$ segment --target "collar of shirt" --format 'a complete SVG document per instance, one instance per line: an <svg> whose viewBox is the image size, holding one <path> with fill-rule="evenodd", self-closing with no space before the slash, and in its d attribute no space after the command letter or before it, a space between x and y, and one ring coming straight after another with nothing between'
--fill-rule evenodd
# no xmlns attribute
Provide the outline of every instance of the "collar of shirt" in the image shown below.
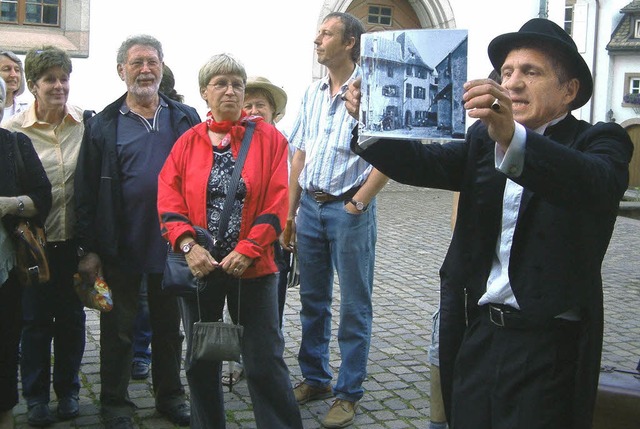
<svg viewBox="0 0 640 429"><path fill-rule="evenodd" d="M165 100L159 97L159 103L155 111L152 123L149 123L148 118L146 118L134 111L126 104L126 99L123 103L120 109L120 113L123 115L137 118L144 125L148 132L154 131L158 131L158 120L157 122L158 115L162 108L167 108L168 106Z"/></svg>
<svg viewBox="0 0 640 429"><path fill-rule="evenodd" d="M44 123L37 118L36 109L36 104L34 101L29 107L25 115L21 126L25 128L31 127L38 123ZM82 123L82 113L77 109L71 109L65 104L65 116L61 122L63 122L70 119L78 123Z"/></svg>

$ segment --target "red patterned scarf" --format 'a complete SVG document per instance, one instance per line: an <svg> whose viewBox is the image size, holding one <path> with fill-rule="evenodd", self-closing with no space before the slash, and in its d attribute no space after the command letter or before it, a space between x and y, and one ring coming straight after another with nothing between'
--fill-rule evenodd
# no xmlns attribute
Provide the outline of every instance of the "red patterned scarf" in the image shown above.
<svg viewBox="0 0 640 429"><path fill-rule="evenodd" d="M226 133L225 137L222 140L217 147L219 148L223 148L227 146L233 141L241 142L244 135L246 123L249 121L255 122L259 122L263 120L263 118L259 116L248 116L244 110L241 110L240 120L234 121L224 121L216 122L211 113L212 112L208 112L206 121L208 129L215 133Z"/></svg>

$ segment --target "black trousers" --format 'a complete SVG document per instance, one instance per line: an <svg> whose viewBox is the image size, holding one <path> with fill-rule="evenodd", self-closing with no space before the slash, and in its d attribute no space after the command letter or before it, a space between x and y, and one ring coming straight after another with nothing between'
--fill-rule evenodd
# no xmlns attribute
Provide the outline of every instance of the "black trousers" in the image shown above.
<svg viewBox="0 0 640 429"><path fill-rule="evenodd" d="M101 413L104 419L133 415L136 405L129 399L128 388L133 358L133 333L139 302L139 292L143 275L122 270L118 265L105 265L105 279L112 291L113 311L101 313L100 322L101 332L100 343ZM152 339L152 382L156 408L168 409L185 402L185 392L180 377L183 335L180 330L180 316L176 297L164 293L161 289L162 274L152 273L147 275L147 286L150 320L153 334Z"/></svg>
<svg viewBox="0 0 640 429"><path fill-rule="evenodd" d="M542 429L571 427L575 380L578 355L579 322L559 320L543 327L521 329L498 327L490 321L487 312L482 312L468 327L454 367L452 402L451 429Z"/></svg>
<svg viewBox="0 0 640 429"><path fill-rule="evenodd" d="M4 284L0 286L0 412L11 410L18 402L18 367L19 343L22 326L22 310L21 303L23 288L18 282L14 269Z"/></svg>

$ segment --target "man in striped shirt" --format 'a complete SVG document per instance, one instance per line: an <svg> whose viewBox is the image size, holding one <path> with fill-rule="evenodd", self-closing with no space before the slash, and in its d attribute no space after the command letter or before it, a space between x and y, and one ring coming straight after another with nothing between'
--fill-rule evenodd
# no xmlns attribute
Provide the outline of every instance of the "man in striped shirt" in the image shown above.
<svg viewBox="0 0 640 429"><path fill-rule="evenodd" d="M309 86L303 97L301 109L290 136L291 144L297 149L292 160L290 183L290 205L287 223L281 242L286 249L293 250L297 230L297 248L300 271L302 341L298 358L304 380L294 390L298 403L336 396L335 401L322 423L326 428L341 428L353 423L358 402L364 394L362 384L365 379L372 325L372 295L376 234L376 209L375 196L388 179L350 150L351 131L357 123L346 110L342 96L349 82L362 74L357 62L360 55L360 36L364 31L362 24L353 16L345 13L331 13L325 17L314 41L319 63L327 67L328 75ZM338 337L342 360L336 384L332 389L329 349L334 268L340 280L340 313Z"/></svg>

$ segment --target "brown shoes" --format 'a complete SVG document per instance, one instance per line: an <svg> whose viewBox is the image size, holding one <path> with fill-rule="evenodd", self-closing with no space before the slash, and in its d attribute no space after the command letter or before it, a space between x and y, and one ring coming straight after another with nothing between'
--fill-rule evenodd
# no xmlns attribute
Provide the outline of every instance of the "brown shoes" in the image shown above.
<svg viewBox="0 0 640 429"><path fill-rule="evenodd" d="M331 385L319 387L312 386L303 381L294 387L293 391L294 391L295 398L298 404L304 404L310 401L324 399L334 396Z"/></svg>
<svg viewBox="0 0 640 429"><path fill-rule="evenodd" d="M336 399L322 422L322 426L325 428L343 428L352 424L354 420L358 402L354 402L341 399Z"/></svg>

